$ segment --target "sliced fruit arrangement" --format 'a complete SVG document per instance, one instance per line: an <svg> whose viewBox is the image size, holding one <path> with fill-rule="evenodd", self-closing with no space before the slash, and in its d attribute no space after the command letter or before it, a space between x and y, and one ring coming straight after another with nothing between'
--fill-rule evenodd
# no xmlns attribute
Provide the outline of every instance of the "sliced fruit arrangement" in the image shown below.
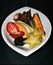
<svg viewBox="0 0 53 65"><path fill-rule="evenodd" d="M18 13L14 15L13 19L15 22L14 23L12 22L7 23L6 29L8 33L11 37L15 39L14 42L16 46L24 46L22 45L27 44L31 47L29 48L34 48L35 46L40 44L45 36L45 32L42 24L39 16L38 13L34 13L32 18L31 14L31 10L29 8L29 11L25 12L25 11L22 13Z"/></svg>
<svg viewBox="0 0 53 65"><path fill-rule="evenodd" d="M32 33L34 31L33 28L24 22L20 21L17 21L16 23L21 25L26 29L27 33Z"/></svg>
<svg viewBox="0 0 53 65"><path fill-rule="evenodd" d="M40 35L35 35L32 33L31 33L26 40L22 41L26 44L29 44L30 45L30 49L31 48L35 47L35 45L39 45L42 41L42 39Z"/></svg>
<svg viewBox="0 0 53 65"><path fill-rule="evenodd" d="M19 13L15 14L13 18L15 21L19 21L19 20L24 22L29 25L30 25L30 20L32 19L31 14L31 10L29 9L30 10L26 12L24 11L23 13Z"/></svg>
<svg viewBox="0 0 53 65"><path fill-rule="evenodd" d="M19 31L23 31L24 33L23 38L27 38L27 32L24 26L18 23L18 24L16 22L17 27L18 25L19 30Z"/></svg>
<svg viewBox="0 0 53 65"><path fill-rule="evenodd" d="M6 27L6 29L10 36L14 38L17 38L24 35L24 32L23 31L19 31L19 30L18 26L14 23L13 22L9 22Z"/></svg>
<svg viewBox="0 0 53 65"><path fill-rule="evenodd" d="M45 36L45 32L43 28L43 25L42 24L39 16L38 13L35 13L33 16L33 20L35 23L37 30L38 28L39 33L42 33L42 38L46 37Z"/></svg>

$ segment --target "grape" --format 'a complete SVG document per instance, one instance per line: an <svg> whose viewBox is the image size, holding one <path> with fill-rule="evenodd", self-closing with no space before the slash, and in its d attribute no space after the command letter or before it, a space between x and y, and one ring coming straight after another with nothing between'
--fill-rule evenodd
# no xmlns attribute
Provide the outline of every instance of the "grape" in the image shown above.
<svg viewBox="0 0 53 65"><path fill-rule="evenodd" d="M18 16L17 19L13 19L16 21L18 21L19 20L24 22L28 24L29 26L30 24L30 20L32 19L31 14L31 9L28 10L30 11L25 12L25 11L22 13L18 13L17 16ZM15 14L15 16L16 16L16 15Z"/></svg>
<svg viewBox="0 0 53 65"><path fill-rule="evenodd" d="M23 40L26 40L22 38L24 37L21 36L21 37L15 39L14 42L16 46L23 46L24 45Z"/></svg>

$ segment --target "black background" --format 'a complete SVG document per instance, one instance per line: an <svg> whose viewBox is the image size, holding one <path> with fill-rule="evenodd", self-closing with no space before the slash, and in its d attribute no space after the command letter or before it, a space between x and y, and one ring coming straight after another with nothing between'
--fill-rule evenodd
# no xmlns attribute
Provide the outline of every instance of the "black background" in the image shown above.
<svg viewBox="0 0 53 65"><path fill-rule="evenodd" d="M28 57L25 57L16 52L9 47L8 46L4 41L1 35L1 31L0 32L0 64L37 64L35 65L40 64L53 64L53 35L51 34L50 38L44 46L40 49L32 54ZM11 13L17 9L18 9L24 6L29 6L38 10L44 13L49 19L52 25L53 23L53 8L52 4L53 6L52 0L1 0L0 3L0 30L1 28L1 26L5 18Z"/></svg>

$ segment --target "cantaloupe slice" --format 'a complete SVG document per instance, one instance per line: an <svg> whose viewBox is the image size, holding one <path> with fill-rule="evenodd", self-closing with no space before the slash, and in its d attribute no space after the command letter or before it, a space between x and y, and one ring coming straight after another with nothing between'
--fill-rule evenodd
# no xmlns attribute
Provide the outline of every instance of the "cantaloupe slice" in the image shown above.
<svg viewBox="0 0 53 65"><path fill-rule="evenodd" d="M27 32L25 28L20 24L17 24L16 22L17 27L18 25L19 31L23 31L25 34L24 33L23 38L27 38Z"/></svg>
<svg viewBox="0 0 53 65"><path fill-rule="evenodd" d="M42 38L46 37L45 36L45 32L42 25L41 21L38 14L36 12L33 17L33 21L35 22L36 27L41 34L42 32Z"/></svg>
<svg viewBox="0 0 53 65"><path fill-rule="evenodd" d="M44 30L41 22L38 14L36 12L33 17L33 21L35 22L36 27L39 31L40 32L44 32Z"/></svg>

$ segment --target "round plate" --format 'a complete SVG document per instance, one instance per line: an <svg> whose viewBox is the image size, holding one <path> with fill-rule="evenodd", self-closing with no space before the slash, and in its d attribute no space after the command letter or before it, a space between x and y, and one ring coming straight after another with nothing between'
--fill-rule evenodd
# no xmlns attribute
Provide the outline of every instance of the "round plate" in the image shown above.
<svg viewBox="0 0 53 65"><path fill-rule="evenodd" d="M30 7L23 7L19 9L10 14L4 21L2 25L1 31L2 35L3 38L7 45L17 52L25 56L28 56L39 49L40 48L46 43L49 38L51 34L51 24L49 20L44 14L37 10ZM9 21L13 21L14 23L13 16L17 13L21 13L25 11L29 11L27 10L31 9L32 15L32 17L34 13L38 13L40 17L41 21L41 22L46 33L46 37L45 38L42 42L41 44L36 47L31 49L32 50L28 50L28 51L15 46L13 42L14 39L9 36L6 32L6 26Z"/></svg>

